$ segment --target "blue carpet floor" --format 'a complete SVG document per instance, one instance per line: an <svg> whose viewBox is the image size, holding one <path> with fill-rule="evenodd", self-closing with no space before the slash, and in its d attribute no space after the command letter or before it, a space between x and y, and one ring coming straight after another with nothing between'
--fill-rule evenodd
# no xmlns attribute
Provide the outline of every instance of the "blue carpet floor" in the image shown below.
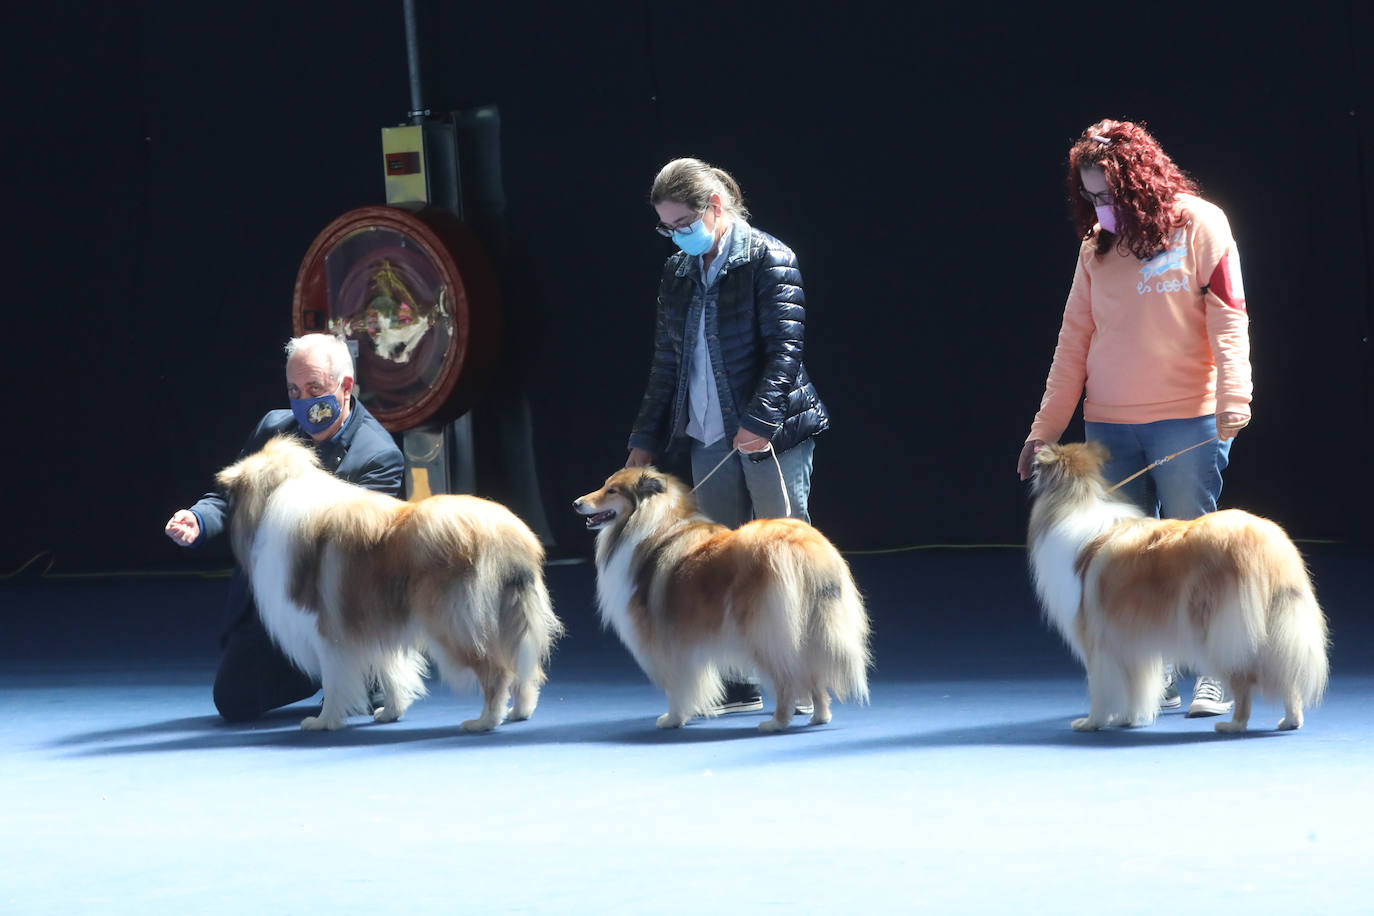
<svg viewBox="0 0 1374 916"><path fill-rule="evenodd" d="M535 717L480 736L458 731L480 700L437 688L399 723L306 735L296 727L309 702L243 727L220 723L210 702L219 581L14 582L0 588L8 640L0 649L0 913L460 912L465 913L1135 913L1348 913L1371 912L1374 720L1368 550L1308 550L1334 635L1332 690L1299 732L1274 733L1281 709L1259 703L1247 737L1217 736L1211 721L1167 712L1150 728L1077 735L1067 723L1086 709L1082 672L1037 618L1019 550L935 551L851 559L875 622L871 706L836 705L832 724L765 737L755 730L767 713L726 716L665 733L653 726L666 704L618 644L595 626L589 566L550 568L556 606L569 627Z"/></svg>

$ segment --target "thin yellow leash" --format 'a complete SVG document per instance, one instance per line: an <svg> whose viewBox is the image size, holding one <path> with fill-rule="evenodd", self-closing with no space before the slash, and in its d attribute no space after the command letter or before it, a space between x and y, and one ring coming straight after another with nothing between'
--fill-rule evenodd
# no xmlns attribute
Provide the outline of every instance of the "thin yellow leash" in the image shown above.
<svg viewBox="0 0 1374 916"><path fill-rule="evenodd" d="M1216 436L1211 436L1195 444L1180 450L1170 455L1155 461L1121 481L1107 489L1106 493L1111 493L1150 470L1163 464L1185 453L1215 440Z"/></svg>
<svg viewBox="0 0 1374 916"><path fill-rule="evenodd" d="M776 452L770 444L766 447L770 453L778 473L778 477L785 507L784 517L790 517L791 513L790 499L787 489L784 476ZM699 488L729 460L740 450L736 447L731 450L714 468L692 487L691 492L695 492Z"/></svg>
<svg viewBox="0 0 1374 916"><path fill-rule="evenodd" d="M693 493L698 489L727 462L732 457L738 452L738 448L732 448L730 452L707 474L690 489Z"/></svg>

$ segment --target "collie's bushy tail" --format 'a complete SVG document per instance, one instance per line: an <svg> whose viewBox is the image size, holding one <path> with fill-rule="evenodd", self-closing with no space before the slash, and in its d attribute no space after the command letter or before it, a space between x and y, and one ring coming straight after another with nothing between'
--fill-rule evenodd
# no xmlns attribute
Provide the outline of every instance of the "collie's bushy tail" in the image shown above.
<svg viewBox="0 0 1374 916"><path fill-rule="evenodd" d="M1290 685L1306 706L1313 706L1319 703L1325 691L1329 675L1327 622L1308 580L1298 585L1281 588L1272 596L1269 609L1270 665L1274 679L1278 684Z"/></svg>
<svg viewBox="0 0 1374 916"><path fill-rule="evenodd" d="M838 699L866 703L869 697L867 670L871 663L869 644L869 621L862 598L847 564L837 550L818 535L804 551L788 550L774 558L774 565L784 580L793 583L802 607L800 640L806 671L803 677L809 689L830 689Z"/></svg>
<svg viewBox="0 0 1374 916"><path fill-rule="evenodd" d="M501 639L515 660L516 675L519 682L543 684L546 676L543 667L550 659L554 645L564 632L564 626L554 613L550 597L539 564L533 563L513 572L508 578L504 588L502 607Z"/></svg>
<svg viewBox="0 0 1374 916"><path fill-rule="evenodd" d="M824 595L819 599L815 617L820 625L820 643L826 680L839 700L853 700L859 704L868 703L867 669L873 664L868 643L870 628L864 603L847 565L837 554L836 559L840 565L836 576L839 580L838 593Z"/></svg>

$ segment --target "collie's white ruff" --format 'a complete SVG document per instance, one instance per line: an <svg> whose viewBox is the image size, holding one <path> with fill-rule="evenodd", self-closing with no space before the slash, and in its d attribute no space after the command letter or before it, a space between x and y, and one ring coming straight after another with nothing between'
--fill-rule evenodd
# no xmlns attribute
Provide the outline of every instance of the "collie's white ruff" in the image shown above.
<svg viewBox="0 0 1374 916"><path fill-rule="evenodd" d="M337 479L320 468L312 449L288 437L279 437L219 474L220 486L235 502L231 533L235 555L249 575L258 611L268 633L295 665L323 683L322 712L301 721L307 730L339 728L350 713L371 713L376 722L396 721L425 690L426 651L447 684L466 687L476 677L485 698L481 717L461 723L464 730L485 732L505 720L512 687L516 695L510 719L527 719L536 706L546 661L562 628L552 609L542 575L543 547L524 524L501 505L469 496L435 496L411 504ZM372 711L368 698L369 680L375 680L384 697L384 706Z"/></svg>
<svg viewBox="0 0 1374 916"><path fill-rule="evenodd" d="M1153 723L1162 696L1164 659L1224 677L1236 699L1232 720L1215 724L1219 732L1241 732L1247 728L1253 689L1284 703L1280 730L1300 728L1304 705L1315 706L1324 692L1328 674L1326 623L1300 554L1281 528L1267 520L1234 509L1187 521L1145 518L1138 508L1109 493L1100 472L1107 453L1098 443L1046 445L1035 456L1028 544L1032 577L1046 617L1086 667L1090 697L1090 714L1071 723L1078 731Z"/></svg>
<svg viewBox="0 0 1374 916"><path fill-rule="evenodd" d="M757 520L733 531L702 516L683 483L650 467L617 471L600 490L575 500L574 507L598 533L596 551L598 601L603 625L613 628L650 679L666 691L670 709L656 721L659 728L679 727L694 715L712 715L723 696L723 672L757 669L771 682L777 701L774 717L758 726L765 732L788 728L797 701L813 704L812 725L831 721L830 694L866 703L869 619L848 567L839 553L814 527L794 519Z"/></svg>

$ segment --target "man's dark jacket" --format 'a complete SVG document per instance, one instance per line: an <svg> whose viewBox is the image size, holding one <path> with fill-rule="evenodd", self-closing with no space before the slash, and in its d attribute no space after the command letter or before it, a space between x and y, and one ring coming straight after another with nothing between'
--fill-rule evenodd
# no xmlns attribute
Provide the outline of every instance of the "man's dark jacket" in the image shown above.
<svg viewBox="0 0 1374 916"><path fill-rule="evenodd" d="M805 300L795 254L780 241L740 220L735 222L728 250L718 255L726 259L717 277L717 308L706 312L705 331L727 439L741 427L770 441L779 453L828 428L828 417L802 362L805 325ZM699 260L680 251L665 262L659 293L654 348L649 380L628 445L661 455L683 437L687 419L688 374L704 306Z"/></svg>
<svg viewBox="0 0 1374 916"><path fill-rule="evenodd" d="M298 426L291 411L286 409L272 410L262 418L239 454L240 459L256 452L269 440L279 434L291 435L314 447L324 469L342 479L369 489L395 496L400 494L405 462L391 435L357 400L352 399L348 423L337 437L322 443L315 443ZM199 516L201 531L193 547L202 546L225 530L231 517L231 508L222 493L211 491L190 508ZM252 607L249 581L243 570L237 566L230 583L226 603L226 631L234 626Z"/></svg>

